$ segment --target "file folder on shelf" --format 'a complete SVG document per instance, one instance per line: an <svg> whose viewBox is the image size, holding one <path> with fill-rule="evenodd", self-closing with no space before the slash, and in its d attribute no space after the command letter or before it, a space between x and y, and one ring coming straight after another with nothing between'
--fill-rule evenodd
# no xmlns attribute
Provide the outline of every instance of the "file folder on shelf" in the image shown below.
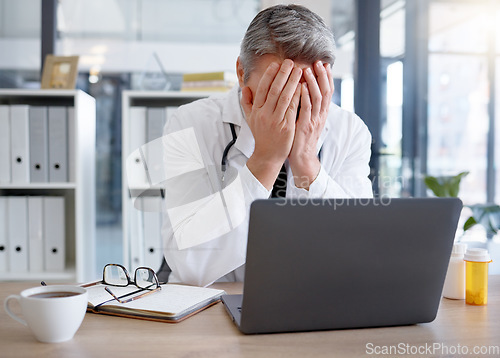
<svg viewBox="0 0 500 358"><path fill-rule="evenodd" d="M30 272L42 272L44 269L43 224L43 202L44 198L41 196L30 196L28 199L28 238L29 253L28 266Z"/></svg>
<svg viewBox="0 0 500 358"><path fill-rule="evenodd" d="M29 166L30 161L29 158L29 105L11 105L10 109L11 127L11 178L13 183L29 183L30 179Z"/></svg>
<svg viewBox="0 0 500 358"><path fill-rule="evenodd" d="M29 144L30 156L30 182L48 182L48 130L47 107L43 106L31 106L29 110L29 136L30 140Z"/></svg>
<svg viewBox="0 0 500 358"><path fill-rule="evenodd" d="M132 189L144 187L148 185L143 159L140 155L139 148L146 143L146 107L130 107L129 146L127 156L131 155L135 156L128 161L131 167L126 169L127 173L128 187Z"/></svg>
<svg viewBox="0 0 500 358"><path fill-rule="evenodd" d="M23 273L28 272L28 220L27 196L8 196L8 226L9 254L9 271L13 273Z"/></svg>
<svg viewBox="0 0 500 358"><path fill-rule="evenodd" d="M161 197L141 197L144 220L144 265L153 268L155 271L159 269L163 258L161 230Z"/></svg>
<svg viewBox="0 0 500 358"><path fill-rule="evenodd" d="M151 107L147 109L147 143L162 136L164 123L165 125L166 112L165 108L159 108Z"/></svg>
<svg viewBox="0 0 500 358"><path fill-rule="evenodd" d="M68 115L67 121L68 141L67 146L68 144L68 181L74 183L75 183L76 179L76 150L75 152L76 146L75 140L76 132L76 127L75 118L74 107L67 107L67 117Z"/></svg>
<svg viewBox="0 0 500 358"><path fill-rule="evenodd" d="M8 270L9 257L8 250L8 232L7 228L8 218L8 214L7 197L0 196L0 273L7 272Z"/></svg>
<svg viewBox="0 0 500 358"><path fill-rule="evenodd" d="M0 105L0 183L11 183L11 142L10 138L11 134L10 123L10 109L8 105Z"/></svg>
<svg viewBox="0 0 500 358"><path fill-rule="evenodd" d="M45 270L49 272L62 272L65 268L65 220L64 209L65 205L63 197L45 197L43 201L43 210L44 216L43 220L44 224L44 237L45 241L44 250Z"/></svg>
<svg viewBox="0 0 500 358"><path fill-rule="evenodd" d="M166 114L165 108L156 108L152 107L147 109L147 125L146 130L147 134L146 136L147 144L144 148L144 155L145 155L149 178L153 184L157 183L159 179L164 177L163 162L163 148L161 139L163 131L163 127L165 122Z"/></svg>
<svg viewBox="0 0 500 358"><path fill-rule="evenodd" d="M144 239L143 232L144 228L143 217L143 212L139 210L132 205L128 205L128 221L130 224L130 255L131 269L134 270L139 266L143 266L143 245ZM139 197L137 200L141 200ZM142 202L141 205L142 208Z"/></svg>
<svg viewBox="0 0 500 358"><path fill-rule="evenodd" d="M49 138L49 182L68 182L68 150L67 111L66 107L60 106L52 106L48 108Z"/></svg>

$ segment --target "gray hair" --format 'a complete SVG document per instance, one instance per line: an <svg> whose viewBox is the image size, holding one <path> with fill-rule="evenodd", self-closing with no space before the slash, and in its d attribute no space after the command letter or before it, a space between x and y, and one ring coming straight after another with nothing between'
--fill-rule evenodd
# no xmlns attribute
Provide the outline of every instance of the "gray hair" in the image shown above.
<svg viewBox="0 0 500 358"><path fill-rule="evenodd" d="M257 14L250 24L241 43L240 56L240 61L245 71L244 81L246 82L250 74L255 68L255 62L261 56L267 54L275 55L283 59L288 58L292 60L308 63L313 63L318 60L332 64L335 60L335 43L332 31L328 27L320 16L300 5L277 5L265 9Z"/></svg>

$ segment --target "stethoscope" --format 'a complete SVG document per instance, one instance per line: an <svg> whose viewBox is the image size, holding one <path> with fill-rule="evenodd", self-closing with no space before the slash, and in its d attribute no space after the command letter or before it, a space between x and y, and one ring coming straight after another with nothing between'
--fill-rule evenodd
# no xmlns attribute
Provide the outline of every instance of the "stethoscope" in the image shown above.
<svg viewBox="0 0 500 358"><path fill-rule="evenodd" d="M227 159L228 153L231 148L237 140L237 136L234 124L233 123L229 123L231 131L232 136L232 140L227 144L223 152L221 163L222 181L224 181L225 172L226 172L227 163Z"/></svg>
<svg viewBox="0 0 500 358"><path fill-rule="evenodd" d="M221 163L222 181L224 181L225 174L227 166L227 159L228 153L231 148L237 140L237 136L234 124L233 123L229 123L231 131L232 136L232 140L227 144L223 152ZM318 158L321 162L321 157L322 147L321 147L318 153Z"/></svg>
<svg viewBox="0 0 500 358"><path fill-rule="evenodd" d="M225 174L227 166L227 159L228 153L231 148L235 143L237 139L237 136L234 123L229 123L231 131L232 136L232 140L227 144L223 152L223 153L221 161L221 166L222 180L224 183ZM243 117L244 117L244 112L240 102L241 100L241 88L238 88L239 107Z"/></svg>

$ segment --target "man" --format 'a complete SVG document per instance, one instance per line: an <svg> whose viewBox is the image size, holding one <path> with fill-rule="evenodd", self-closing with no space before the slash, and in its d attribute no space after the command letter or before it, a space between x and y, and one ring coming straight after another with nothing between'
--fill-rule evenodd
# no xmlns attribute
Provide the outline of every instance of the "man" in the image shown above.
<svg viewBox="0 0 500 358"><path fill-rule="evenodd" d="M166 213L162 231L165 243L165 258L172 270L171 281L205 286L217 280L243 280L249 208L252 201L270 197L280 172L286 172L286 179L280 177L286 188L281 188L281 196L311 198L372 197L371 184L368 180L371 136L365 124L354 114L343 110L330 102L334 89L331 68L335 59L333 35L321 18L306 8L296 5L279 5L260 11L250 24L242 42L240 55L236 63L239 85L226 95L213 97L182 106L169 120L164 129L164 161L166 173Z"/></svg>

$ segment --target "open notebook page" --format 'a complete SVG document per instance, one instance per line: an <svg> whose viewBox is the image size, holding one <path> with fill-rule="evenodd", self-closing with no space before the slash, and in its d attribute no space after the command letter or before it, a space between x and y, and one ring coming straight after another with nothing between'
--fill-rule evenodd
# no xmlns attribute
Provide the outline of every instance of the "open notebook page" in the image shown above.
<svg viewBox="0 0 500 358"><path fill-rule="evenodd" d="M120 303L114 299L110 301L111 295L104 290L105 285L100 285L88 288L89 294L89 302L94 306L106 302L101 306L104 310L106 306L117 306L129 309L159 312L174 316L181 314L207 302L215 298L219 298L225 291L209 288L171 284L162 285L161 290L136 300L124 304ZM139 290L134 286L126 287L110 287L114 294L119 297L125 294Z"/></svg>

